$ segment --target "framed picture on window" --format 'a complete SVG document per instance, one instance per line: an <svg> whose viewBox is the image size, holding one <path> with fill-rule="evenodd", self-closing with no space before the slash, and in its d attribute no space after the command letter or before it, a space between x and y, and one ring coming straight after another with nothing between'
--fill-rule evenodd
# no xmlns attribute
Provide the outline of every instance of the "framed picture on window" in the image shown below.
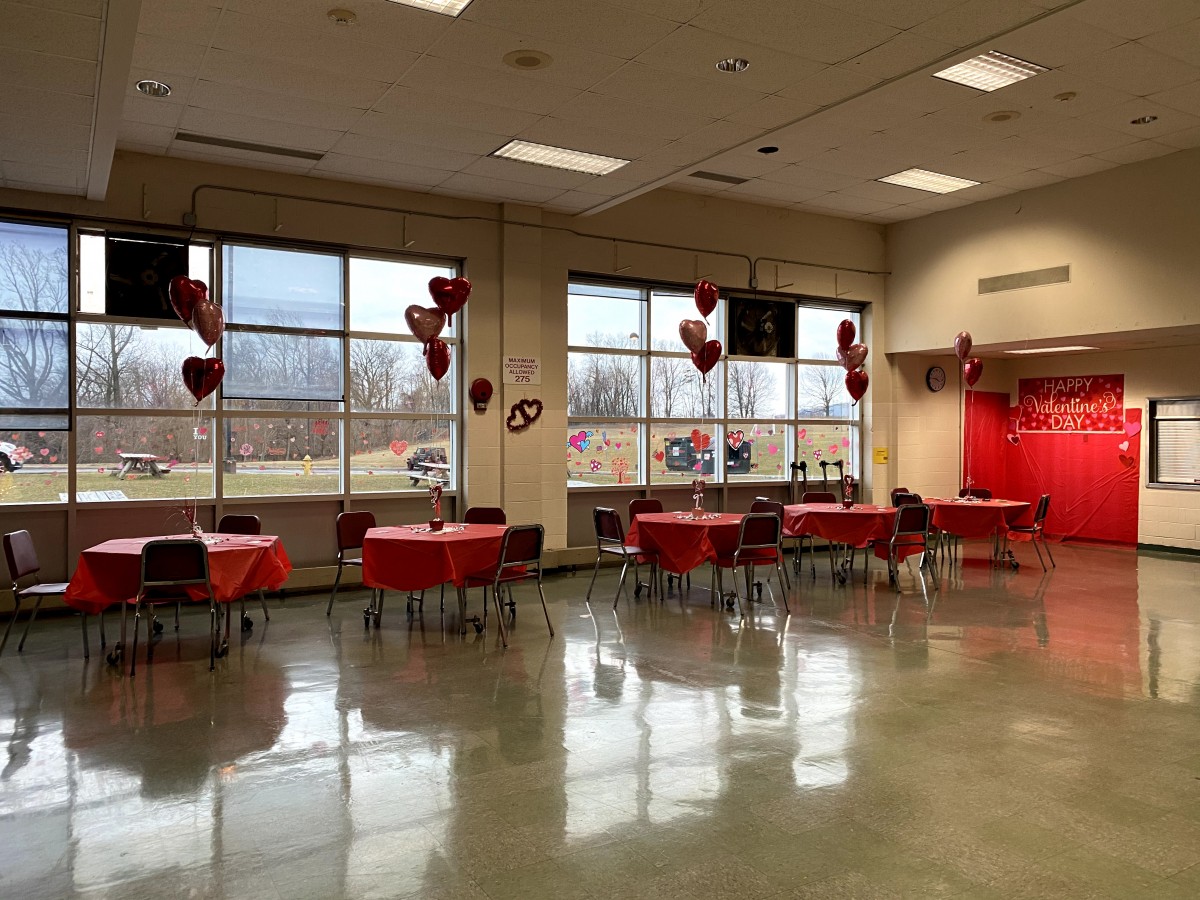
<svg viewBox="0 0 1200 900"><path fill-rule="evenodd" d="M745 356L779 358L793 357L795 353L796 309L795 303L759 298L741 298L733 297L727 302L728 316L726 333L728 340L727 352L731 356Z"/></svg>

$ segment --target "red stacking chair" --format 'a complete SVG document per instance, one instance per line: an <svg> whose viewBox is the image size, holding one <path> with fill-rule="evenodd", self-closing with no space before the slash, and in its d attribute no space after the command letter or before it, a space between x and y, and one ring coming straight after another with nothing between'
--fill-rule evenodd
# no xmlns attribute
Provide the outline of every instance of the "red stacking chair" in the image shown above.
<svg viewBox="0 0 1200 900"><path fill-rule="evenodd" d="M356 557L347 556L347 550L361 549L367 530L374 528L376 524L374 515L368 511L341 512L336 518L336 536L338 552L338 569L327 608L327 615L331 614L334 601L345 566L356 566L361 568L363 564L361 553Z"/></svg>
<svg viewBox="0 0 1200 900"><path fill-rule="evenodd" d="M797 553L796 564L798 573L803 552L804 539L808 539L810 559L811 576L814 581L816 575L815 562L815 544L813 534L801 534L796 536L797 542ZM823 491L804 491L801 496L801 504L820 503L838 503L839 499L833 492ZM831 544L831 573L833 565L832 548Z"/></svg>
<svg viewBox="0 0 1200 900"><path fill-rule="evenodd" d="M613 604L615 609L619 601L621 591L624 586L629 564L633 563L635 567L635 579L637 586L634 593L635 598L639 595L641 587L638 571L639 560L648 562L650 566L649 596L653 596L654 584L657 573L658 557L656 553L626 543L623 526L619 515L613 508L595 507L593 513L595 534L597 545L597 556L591 581L584 599L589 601L602 559L606 554L616 556L622 560L623 564Z"/></svg>
<svg viewBox="0 0 1200 900"><path fill-rule="evenodd" d="M533 579L536 583L551 638L555 633L548 614L543 588L541 558L544 539L544 528L539 524L508 526L504 534L497 565L494 573L481 572L466 579L466 587L491 587L493 600L497 612L498 626L503 646L507 648L507 634L503 619L503 608L505 603L501 598L501 587ZM511 618L515 620L516 606L511 597L507 602ZM484 610L484 627L486 627L487 607L485 603Z"/></svg>
<svg viewBox="0 0 1200 900"><path fill-rule="evenodd" d="M202 586L210 607L210 672L215 668L215 659L227 654L227 642L221 638L219 616L216 599L211 586L208 553L208 548L202 541L190 539L151 540L142 547L140 587L135 602L133 646L130 662L130 677L135 674L139 622L144 608L150 608L151 614L147 620L147 664L151 662L153 651L152 627L154 618L152 610L155 605L196 601L184 588Z"/></svg>
<svg viewBox="0 0 1200 900"><path fill-rule="evenodd" d="M900 590L898 578L898 562L917 551L923 554L921 565L928 567L933 575L935 585L939 584L936 568L932 563L929 545L929 535L931 508L923 503L901 504L897 512L892 536L887 541L875 540L870 542L877 555L882 555L888 562L889 580ZM864 580L868 569L864 564ZM868 559L870 554L864 554Z"/></svg>
<svg viewBox="0 0 1200 900"><path fill-rule="evenodd" d="M740 591L737 584L737 569L744 567L748 595L755 565L773 565L778 572L780 585L784 584L781 562L780 542L781 538L781 521L774 513L750 513L744 516L740 524L737 546L731 555L718 556L715 564L719 596L724 596L722 570L730 569L733 576L735 594L740 615L745 615ZM785 611L790 614L785 591L783 597Z"/></svg>
<svg viewBox="0 0 1200 900"><path fill-rule="evenodd" d="M1008 536L1014 534L1029 534L1032 542L1044 572L1047 568L1038 545L1038 538L1041 537L1041 544L1045 547L1051 566L1056 568L1056 564L1051 553L1049 545L1045 540L1044 523L1047 516L1051 498L1051 494L1044 494L1040 498L1036 507L1033 524L1029 526L1011 526L1008 530L1006 536L1006 553Z"/></svg>
<svg viewBox="0 0 1200 900"><path fill-rule="evenodd" d="M779 548L781 561L783 558L783 541L785 536L782 531L782 526L784 515L784 504L765 497L757 497L750 507L750 513L764 513L776 515L780 519L781 528ZM786 567L783 567L784 585L785 589L791 590L790 580L786 571ZM761 596L761 584L758 590Z"/></svg>
<svg viewBox="0 0 1200 900"><path fill-rule="evenodd" d="M257 515L247 514L227 514L222 516L217 526L216 533L256 536L261 534L261 521ZM241 627L243 631L251 630L253 623L246 613L244 595L241 599ZM260 587L257 592L264 615L265 621L269 622L269 613L264 592ZM176 627L178 630L178 611L177 609Z"/></svg>
<svg viewBox="0 0 1200 900"><path fill-rule="evenodd" d="M637 498L629 501L629 519L632 525L637 515L648 514L655 514L664 512L663 504L658 498ZM658 566L658 588L660 599L663 595L662 586L662 580L663 574L661 566ZM639 581L635 588L634 596L638 597L643 584ZM674 577L673 573L667 573L668 588L673 584ZM690 572L686 576L686 584L690 589Z"/></svg>

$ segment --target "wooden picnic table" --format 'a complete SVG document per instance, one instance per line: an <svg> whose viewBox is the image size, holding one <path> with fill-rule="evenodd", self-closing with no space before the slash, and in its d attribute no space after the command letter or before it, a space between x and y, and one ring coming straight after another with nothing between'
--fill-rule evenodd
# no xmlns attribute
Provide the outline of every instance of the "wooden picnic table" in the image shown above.
<svg viewBox="0 0 1200 900"><path fill-rule="evenodd" d="M446 464L421 462L417 464L417 468L405 472L412 481L413 486L417 485L423 480L431 483L448 484L450 467Z"/></svg>
<svg viewBox="0 0 1200 900"><path fill-rule="evenodd" d="M153 477L161 477L169 473L169 469L158 466L158 461L163 458L154 454L120 453L119 457L123 460L120 470L112 473L114 477L123 478L128 475L148 474Z"/></svg>

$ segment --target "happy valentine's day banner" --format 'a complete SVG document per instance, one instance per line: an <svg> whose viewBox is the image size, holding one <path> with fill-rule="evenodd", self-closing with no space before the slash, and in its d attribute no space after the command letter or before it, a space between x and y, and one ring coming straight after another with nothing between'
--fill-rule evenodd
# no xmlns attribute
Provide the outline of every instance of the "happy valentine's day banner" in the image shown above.
<svg viewBox="0 0 1200 900"><path fill-rule="evenodd" d="M1034 433L1119 433L1124 430L1123 375L1072 376L1020 379L1018 385L1019 431Z"/></svg>

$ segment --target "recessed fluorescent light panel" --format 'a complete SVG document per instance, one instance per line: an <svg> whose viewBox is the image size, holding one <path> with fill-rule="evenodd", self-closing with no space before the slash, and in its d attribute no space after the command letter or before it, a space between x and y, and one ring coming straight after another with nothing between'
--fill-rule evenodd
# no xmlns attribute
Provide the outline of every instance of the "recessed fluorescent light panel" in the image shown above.
<svg viewBox="0 0 1200 900"><path fill-rule="evenodd" d="M935 73L934 77L950 81L983 91L990 92L1049 70L1042 66L994 51L988 52Z"/></svg>
<svg viewBox="0 0 1200 900"><path fill-rule="evenodd" d="M945 194L977 185L979 182L938 173L917 168L913 168L891 175L877 179L878 181L917 189L940 194Z"/></svg>
<svg viewBox="0 0 1200 900"><path fill-rule="evenodd" d="M604 175L612 172L629 163L629 160L615 158L518 140L514 140L490 154L495 157L505 158L548 167L595 175Z"/></svg>
<svg viewBox="0 0 1200 900"><path fill-rule="evenodd" d="M1071 345L1066 346L1012 350L1002 351L1008 354L1019 355L1028 355L1079 351L1088 351L1097 350L1100 348L1089 346L1077 346Z"/></svg>
<svg viewBox="0 0 1200 900"><path fill-rule="evenodd" d="M472 0L390 0L390 2L398 3L452 17L456 17L462 13Z"/></svg>

